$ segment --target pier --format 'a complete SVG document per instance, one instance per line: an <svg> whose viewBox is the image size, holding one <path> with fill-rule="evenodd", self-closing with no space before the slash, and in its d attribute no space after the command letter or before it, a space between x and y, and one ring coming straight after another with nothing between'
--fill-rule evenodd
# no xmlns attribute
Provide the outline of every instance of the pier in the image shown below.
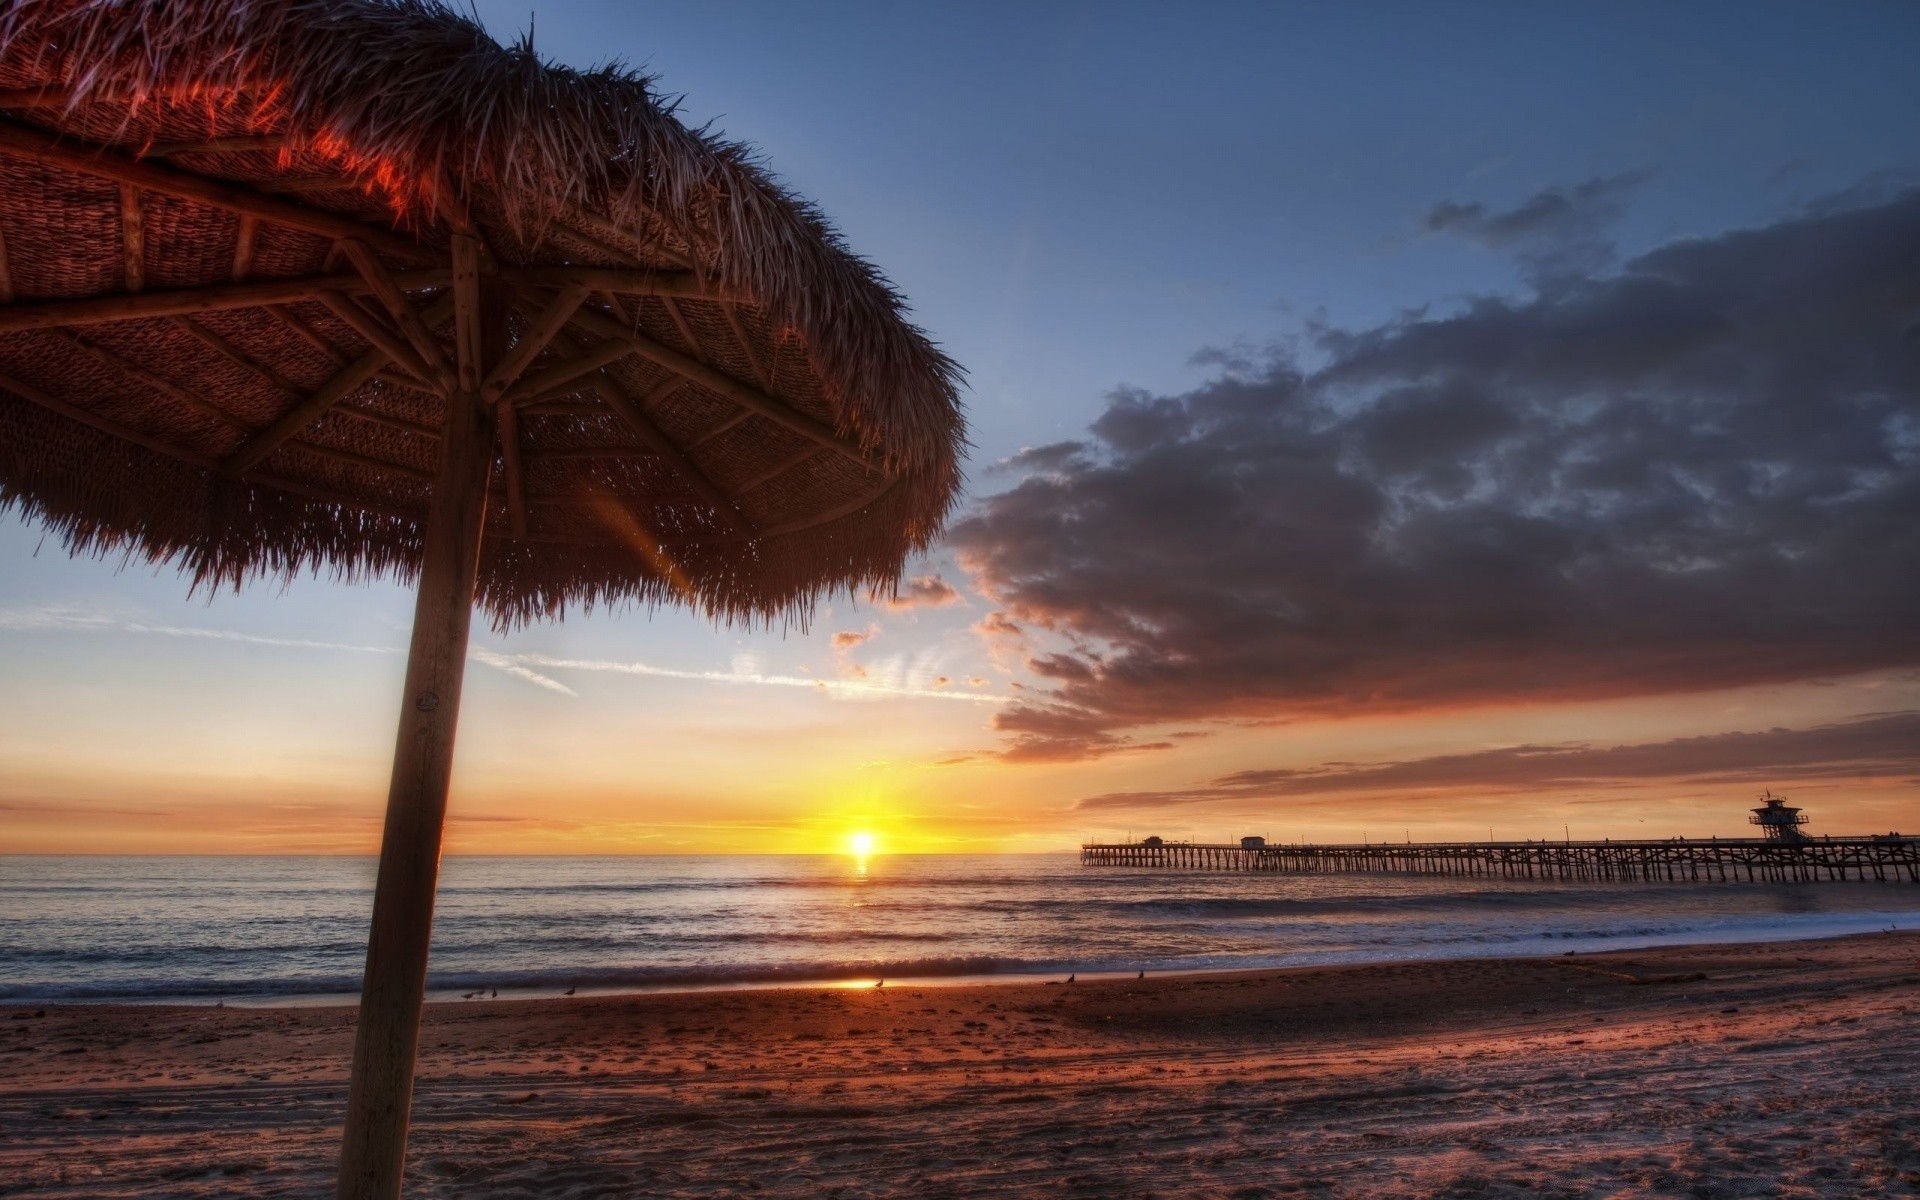
<svg viewBox="0 0 1920 1200"><path fill-rule="evenodd" d="M1138 842L1082 845L1079 860L1086 866L1313 874L1379 872L1536 880L1591 881L1774 882L1864 881L1920 883L1920 837L1884 835L1859 837L1486 842L1256 845L1253 838L1238 844L1169 843L1155 837Z"/></svg>

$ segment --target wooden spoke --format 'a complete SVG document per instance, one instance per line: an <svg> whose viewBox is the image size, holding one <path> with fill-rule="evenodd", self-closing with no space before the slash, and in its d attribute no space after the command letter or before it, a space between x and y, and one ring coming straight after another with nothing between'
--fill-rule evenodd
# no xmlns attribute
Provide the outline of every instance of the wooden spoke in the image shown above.
<svg viewBox="0 0 1920 1200"><path fill-rule="evenodd" d="M577 282L565 285L488 376L480 390L482 402L491 403L500 399L567 323L585 300L589 291L586 285Z"/></svg>
<svg viewBox="0 0 1920 1200"><path fill-rule="evenodd" d="M129 184L121 184L120 192L123 238L124 280L126 292L135 293L143 291L145 280L145 249L144 216L138 189Z"/></svg>
<svg viewBox="0 0 1920 1200"><path fill-rule="evenodd" d="M221 464L221 469L228 474L237 475L249 470L361 385L390 360L384 351L376 349L367 352L298 403Z"/></svg>
<svg viewBox="0 0 1920 1200"><path fill-rule="evenodd" d="M410 262L427 264L435 257L429 250L400 235L342 216L266 195L242 185L218 181L169 166L132 160L118 151L69 139L12 121L0 120L0 152L134 186L140 189L242 213L250 213L264 220L330 238L360 240L384 254Z"/></svg>
<svg viewBox="0 0 1920 1200"><path fill-rule="evenodd" d="M305 177L279 177L261 181L253 186L260 192L266 194L298 194L333 191L365 191L366 185L361 181L344 176L329 175Z"/></svg>
<svg viewBox="0 0 1920 1200"><path fill-rule="evenodd" d="M740 321L736 309L731 306L723 306L723 314L729 328L740 347L754 378L762 388L769 388L771 384L771 376Z"/></svg>
<svg viewBox="0 0 1920 1200"><path fill-rule="evenodd" d="M610 415L605 408L598 404L584 401L548 400L515 406L521 416L605 417Z"/></svg>
<svg viewBox="0 0 1920 1200"><path fill-rule="evenodd" d="M432 439L440 438L440 430L431 425L352 404L341 402L331 409L332 413L350 417L392 429Z"/></svg>
<svg viewBox="0 0 1920 1200"><path fill-rule="evenodd" d="M664 459L699 497L712 507L726 525L745 536L754 537L754 527L733 501L699 466L686 456L644 411L642 406L649 400L657 399L683 382L679 377L671 378L638 404L602 370L592 376L590 384L603 405L628 426L644 445ZM577 342L564 331L556 338L556 346L564 353L576 353Z"/></svg>
<svg viewBox="0 0 1920 1200"><path fill-rule="evenodd" d="M299 402L222 464L222 469L231 475L243 473L336 405L388 363L390 357L383 347L375 346ZM444 320L455 304L451 295L442 298L427 309L427 320ZM375 421L381 418L364 410L348 410Z"/></svg>
<svg viewBox="0 0 1920 1200"><path fill-rule="evenodd" d="M506 398L515 403L553 394L563 395L575 389L566 387L571 383L635 352L626 342L604 341L581 353L523 378Z"/></svg>
<svg viewBox="0 0 1920 1200"><path fill-rule="evenodd" d="M794 431L870 469L880 470L858 446L842 438L827 424L792 408L789 404L647 336L625 328L603 314L585 308L576 315L575 324L602 338L624 342L635 352L732 401Z"/></svg>
<svg viewBox="0 0 1920 1200"><path fill-rule="evenodd" d="M264 380L282 392L297 397L301 391L298 385L269 365L261 362L245 352L226 338L189 317L182 316L171 319L172 323L235 364Z"/></svg>
<svg viewBox="0 0 1920 1200"><path fill-rule="evenodd" d="M250 433L250 427L236 417L179 385L116 353L80 335L62 331L54 335L119 373L166 396L181 405L235 429Z"/></svg>
<svg viewBox="0 0 1920 1200"><path fill-rule="evenodd" d="M502 277L514 285L534 287L557 287L580 286L588 289L637 296L675 296L734 302L738 298L711 291L694 275L684 272L664 272L636 269L568 265L544 267L512 267L503 269Z"/></svg>
<svg viewBox="0 0 1920 1200"><path fill-rule="evenodd" d="M277 135L261 136L242 135L193 141L157 143L145 149L139 156L143 158L169 158L194 155L245 152L278 152L286 146L285 139Z"/></svg>
<svg viewBox="0 0 1920 1200"><path fill-rule="evenodd" d="M754 527L729 496L713 482L709 476L679 450L661 429L615 384L603 373L594 376L593 386L602 403L614 412L646 446L654 451L674 469L694 493L711 506L726 525L749 538L755 535Z"/></svg>
<svg viewBox="0 0 1920 1200"><path fill-rule="evenodd" d="M656 456L656 452L648 446L637 444L570 447L525 451L522 456L526 461L557 461Z"/></svg>
<svg viewBox="0 0 1920 1200"><path fill-rule="evenodd" d="M143 448L203 470L217 470L218 463L191 450L154 438L128 426L53 397L38 389L5 375L0 375L0 388L57 414ZM242 477L245 481L303 495L326 502L365 509L411 520L412 514L360 498L261 472L250 472ZM425 474L417 469L305 443L296 443L301 449L327 457L416 476Z"/></svg>
<svg viewBox="0 0 1920 1200"><path fill-rule="evenodd" d="M750 420L754 415L750 410L737 409L725 420L704 432L688 443L687 449L691 451L700 448L727 432Z"/></svg>
<svg viewBox="0 0 1920 1200"><path fill-rule="evenodd" d="M765 484L825 452L825 448L814 445L809 445L794 453L784 457L769 467L737 485L734 494L744 496Z"/></svg>
<svg viewBox="0 0 1920 1200"><path fill-rule="evenodd" d="M624 249L619 245L619 239L632 238L637 241L641 240L636 235L593 213L582 211L569 214L570 218L586 228L589 234L583 236L578 229L564 227L568 235L583 239L583 244L602 251L606 256L625 260L637 265L641 260L632 252ZM691 270L696 266L693 257L671 248L661 241L652 239L648 244L651 249L683 268ZM658 213L650 211L663 228L671 232L671 227Z"/></svg>
<svg viewBox="0 0 1920 1200"><path fill-rule="evenodd" d="M704 357L704 351L699 340L679 303L673 297L663 297L663 305L667 311L677 330L683 338L690 352L697 357Z"/></svg>
<svg viewBox="0 0 1920 1200"><path fill-rule="evenodd" d="M387 327L353 300L342 294L329 292L317 297L338 318L351 327L375 347L385 353L386 357L413 374L428 387L444 391L435 372L419 359L406 339Z"/></svg>
<svg viewBox="0 0 1920 1200"><path fill-rule="evenodd" d="M434 471L375 457L336 447L328 446L297 438L288 440L287 445L303 453L345 464L375 470L388 471L420 479L432 479L436 475Z"/></svg>
<svg viewBox="0 0 1920 1200"><path fill-rule="evenodd" d="M251 214L240 214L238 232L231 276L236 283L243 282L251 271L255 253L258 218Z"/></svg>
<svg viewBox="0 0 1920 1200"><path fill-rule="evenodd" d="M280 305L268 305L263 308L269 314L327 358L337 366L344 366L348 361L347 356L297 315Z"/></svg>
<svg viewBox="0 0 1920 1200"><path fill-rule="evenodd" d="M340 243L342 252L371 287L374 295L388 311L408 341L432 373L425 378L439 381L449 392L455 387L455 380L446 360L440 340L430 331L397 282L367 244L356 239L346 239Z"/></svg>
<svg viewBox="0 0 1920 1200"><path fill-rule="evenodd" d="M203 469L214 469L214 460L149 436L125 425L53 397L25 383L0 374L0 388L57 414L147 449Z"/></svg>
<svg viewBox="0 0 1920 1200"><path fill-rule="evenodd" d="M324 293L365 294L371 288L357 273L216 285L204 287L42 302L14 303L0 307L0 332L88 325L184 314L191 314L320 299ZM406 290L445 288L451 279L446 269L398 274L394 279Z"/></svg>
<svg viewBox="0 0 1920 1200"><path fill-rule="evenodd" d="M4 232L0 229L0 304L10 304L14 298L14 286Z"/></svg>
<svg viewBox="0 0 1920 1200"><path fill-rule="evenodd" d="M0 109L66 108L72 97L71 89L62 87L45 87L22 89L0 89Z"/></svg>

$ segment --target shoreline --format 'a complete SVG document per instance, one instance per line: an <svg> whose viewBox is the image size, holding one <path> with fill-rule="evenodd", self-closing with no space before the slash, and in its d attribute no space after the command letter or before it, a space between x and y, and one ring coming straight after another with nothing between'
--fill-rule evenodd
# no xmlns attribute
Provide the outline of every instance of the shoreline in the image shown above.
<svg viewBox="0 0 1920 1200"><path fill-rule="evenodd" d="M1151 979L1360 966L1377 966L1627 953L1644 950L1815 942L1883 933L1885 928L1867 928L1892 917L1907 918L1920 928L1920 908L1851 914L1830 923L1855 927L1813 932L1798 930L1771 936L1760 930L1733 931L1704 939L1696 932L1640 937L1545 937L1506 953L1475 945L1471 954L1302 955L1295 961L1203 966L1132 966L1121 968L1083 968L1066 962L1047 970L884 976L889 986L933 988L1021 986L1039 984L1073 973L1086 981L1130 981L1142 970ZM479 983L428 988L428 1005L524 1002L563 996L571 986L576 998L675 995L699 995L792 990L856 990L872 986L881 977L871 972L691 981L677 978L654 985L577 983L565 977L541 984L500 987L500 995L464 999L464 993L492 986ZM253 1010L353 1008L359 1003L357 991L305 993L171 995L90 997L33 996L0 998L0 1009L25 1006L163 1008L231 1008ZM1546 948L1537 943L1556 941L1569 949Z"/></svg>
<svg viewBox="0 0 1920 1200"><path fill-rule="evenodd" d="M1550 957L1435 960L1047 983L737 990L431 1004L423 1025L409 1196L1021 1195L1041 1190L1079 1196L1893 1196L1920 1190L1920 932L1901 931L1805 941L1689 945ZM351 1009L109 1005L28 1007L0 1005L0 1196L308 1196L329 1186L355 1016Z"/></svg>

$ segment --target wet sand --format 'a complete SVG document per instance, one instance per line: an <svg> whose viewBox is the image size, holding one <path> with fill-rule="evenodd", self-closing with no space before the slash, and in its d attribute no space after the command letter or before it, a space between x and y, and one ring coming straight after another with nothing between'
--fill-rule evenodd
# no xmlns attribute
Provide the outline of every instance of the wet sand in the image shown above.
<svg viewBox="0 0 1920 1200"><path fill-rule="evenodd" d="M1046 985L818 989L457 1003L432 1006L426 1021L409 1170L410 1197L828 1196L1829 1197L1920 1196L1920 935L1893 933L1812 942L1673 948L1554 958L1413 963ZM350 1008L230 1009L103 1006L0 1009L0 1194L8 1197L307 1196L329 1194L353 1018Z"/></svg>

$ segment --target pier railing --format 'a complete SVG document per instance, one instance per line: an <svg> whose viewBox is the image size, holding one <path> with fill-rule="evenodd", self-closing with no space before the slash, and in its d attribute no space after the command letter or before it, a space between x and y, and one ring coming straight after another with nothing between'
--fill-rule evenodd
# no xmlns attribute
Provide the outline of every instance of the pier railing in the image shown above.
<svg viewBox="0 0 1920 1200"><path fill-rule="evenodd" d="M1081 864L1091 866L1296 873L1384 872L1552 880L1803 882L1853 880L1920 883L1920 837L1812 838L1796 842L1762 839L1361 844L1240 846L1229 844L1171 843L1088 843L1081 847Z"/></svg>

